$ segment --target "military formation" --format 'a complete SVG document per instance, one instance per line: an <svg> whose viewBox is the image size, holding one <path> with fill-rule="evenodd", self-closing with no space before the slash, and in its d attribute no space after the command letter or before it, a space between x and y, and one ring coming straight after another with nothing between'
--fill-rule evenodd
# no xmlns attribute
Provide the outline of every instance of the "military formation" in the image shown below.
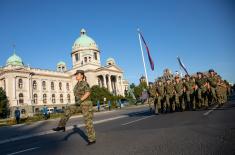
<svg viewBox="0 0 235 155"><path fill-rule="evenodd" d="M149 90L149 99L148 101L151 108L154 104L154 110L155 114L172 112L189 110L206 109L211 106L217 104L221 106L226 103L231 92L231 88L228 82L222 79L220 75L218 75L213 69L209 69L208 73L197 72L197 74L193 76L187 74L184 78L180 78L177 74L173 80L169 79L164 79L166 80L159 79L154 83L150 83ZM149 109L152 110L152 108Z"/></svg>

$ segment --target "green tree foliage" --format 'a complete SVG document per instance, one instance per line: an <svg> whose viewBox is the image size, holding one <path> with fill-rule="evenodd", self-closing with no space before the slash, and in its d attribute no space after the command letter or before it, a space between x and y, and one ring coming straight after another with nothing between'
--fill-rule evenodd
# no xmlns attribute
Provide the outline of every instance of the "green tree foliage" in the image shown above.
<svg viewBox="0 0 235 155"><path fill-rule="evenodd" d="M7 116L9 112L9 102L7 98L6 93L3 89L3 88L0 87L0 118L4 118L7 117Z"/></svg>
<svg viewBox="0 0 235 155"><path fill-rule="evenodd" d="M136 98L139 98L141 95L143 90L146 89L147 89L147 83L145 82L141 82L139 85L134 87L134 94Z"/></svg>
<svg viewBox="0 0 235 155"><path fill-rule="evenodd" d="M97 101L99 100L101 104L104 102L104 98L106 98L106 104L109 100L113 103L115 103L116 100L122 99L125 97L121 96L115 96L109 92L106 88L99 87L98 85L95 85L91 87L91 100L93 103L93 105L96 105Z"/></svg>

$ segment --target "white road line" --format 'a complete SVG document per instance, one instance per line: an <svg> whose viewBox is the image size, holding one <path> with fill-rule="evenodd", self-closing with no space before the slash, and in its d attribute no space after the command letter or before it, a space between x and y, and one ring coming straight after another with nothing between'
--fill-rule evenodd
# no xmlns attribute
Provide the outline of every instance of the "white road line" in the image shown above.
<svg viewBox="0 0 235 155"><path fill-rule="evenodd" d="M203 115L206 116L208 115L218 107L218 105L215 106L210 110L204 113Z"/></svg>
<svg viewBox="0 0 235 155"><path fill-rule="evenodd" d="M37 133L21 136L7 139L3 140L0 141L0 144L9 143L7 142L12 142L20 140L22 140L34 137L46 135L55 133L57 131L49 130L47 131L45 131ZM127 115L122 115L120 116L114 117L102 120L94 121L94 124L98 124L110 121L119 119L124 118L129 116ZM67 132L69 130L75 129L73 128L77 127L83 127L86 125L82 124L76 124L78 125L74 125L66 127Z"/></svg>
<svg viewBox="0 0 235 155"><path fill-rule="evenodd" d="M12 153L6 155L12 155L19 154L25 152L34 150L39 148L41 147L33 147L35 148L31 148L19 151Z"/></svg>
<svg viewBox="0 0 235 155"><path fill-rule="evenodd" d="M132 121L122 124L123 126L126 125L131 124L142 120L155 116L153 115L151 116L149 116L142 118Z"/></svg>

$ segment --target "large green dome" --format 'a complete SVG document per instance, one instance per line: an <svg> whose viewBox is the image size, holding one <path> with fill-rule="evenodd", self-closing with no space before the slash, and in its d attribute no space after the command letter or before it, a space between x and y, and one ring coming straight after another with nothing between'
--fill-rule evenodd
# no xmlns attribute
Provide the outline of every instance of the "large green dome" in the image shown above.
<svg viewBox="0 0 235 155"><path fill-rule="evenodd" d="M82 28L80 37L75 40L74 45L75 46L79 47L83 47L96 46L96 44L94 40L88 36L87 37L86 31L87 30L83 29Z"/></svg>
<svg viewBox="0 0 235 155"><path fill-rule="evenodd" d="M23 62L21 58L14 53L11 57L9 57L6 63L6 65L22 66L23 66Z"/></svg>

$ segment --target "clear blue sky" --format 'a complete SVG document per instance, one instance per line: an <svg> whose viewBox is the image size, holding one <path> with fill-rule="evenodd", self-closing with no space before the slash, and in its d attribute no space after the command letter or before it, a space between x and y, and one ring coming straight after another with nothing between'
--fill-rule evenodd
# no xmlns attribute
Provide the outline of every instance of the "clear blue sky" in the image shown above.
<svg viewBox="0 0 235 155"><path fill-rule="evenodd" d="M101 61L103 65L108 57L113 57L117 63L125 72L125 77L131 83L138 83L138 79L144 72L136 28L140 27L147 42L155 64L155 70L152 72L146 56L147 69L150 81L162 74L163 68L169 68L174 72L180 69L175 56L180 56L190 73L194 73L197 71L203 71L213 68L226 79L235 82L234 60L235 56L235 1L231 0L163 0L105 0L94 1L90 0L83 1L75 0L0 0L0 66L4 66L8 57L12 55L13 51L12 45L16 43L16 53L23 59L24 63L33 67L46 69L55 70L57 62L61 60L65 61L71 69L71 48L75 40L79 35L81 28L85 28L90 36L94 39L99 46L101 51Z"/></svg>

